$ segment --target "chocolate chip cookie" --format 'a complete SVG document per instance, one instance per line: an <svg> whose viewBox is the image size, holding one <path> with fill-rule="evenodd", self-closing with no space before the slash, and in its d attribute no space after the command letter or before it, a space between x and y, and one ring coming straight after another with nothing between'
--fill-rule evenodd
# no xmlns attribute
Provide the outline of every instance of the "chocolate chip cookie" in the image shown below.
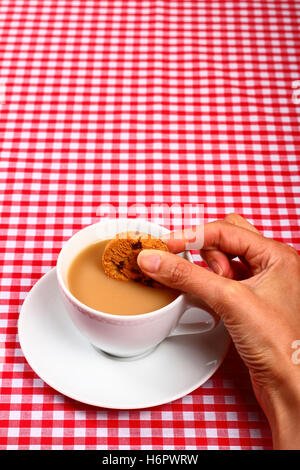
<svg viewBox="0 0 300 470"><path fill-rule="evenodd" d="M141 283L147 286L152 287L159 286L160 284L142 272L137 263L138 254L144 249L156 249L164 251L169 251L167 245L160 239L151 237L149 234L145 234L137 231L117 234L115 238L109 241L104 250L102 258L102 262L105 273L111 278L126 281L132 280L132 281Z"/></svg>

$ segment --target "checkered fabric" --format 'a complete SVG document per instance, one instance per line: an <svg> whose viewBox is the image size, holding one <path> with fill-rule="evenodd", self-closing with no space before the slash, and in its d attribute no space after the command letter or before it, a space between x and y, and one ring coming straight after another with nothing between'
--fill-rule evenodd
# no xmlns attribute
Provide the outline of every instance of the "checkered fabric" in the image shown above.
<svg viewBox="0 0 300 470"><path fill-rule="evenodd" d="M90 407L61 395L43 382L28 365L21 351L17 333L17 320L22 302L35 282L54 266L63 242L81 228L99 220L99 207L106 203L125 206L141 203L149 207L154 203L204 205L205 220L221 218L233 210L244 216L266 235L300 247L299 222L299 161L300 71L299 22L300 2L296 0L100 0L1 0L0 114L1 128L0 178L1 220L1 366L0 449L270 449L272 445L269 426L253 395L247 371L233 347L222 365L210 380L192 393L174 402L153 408L133 411L117 411Z"/></svg>

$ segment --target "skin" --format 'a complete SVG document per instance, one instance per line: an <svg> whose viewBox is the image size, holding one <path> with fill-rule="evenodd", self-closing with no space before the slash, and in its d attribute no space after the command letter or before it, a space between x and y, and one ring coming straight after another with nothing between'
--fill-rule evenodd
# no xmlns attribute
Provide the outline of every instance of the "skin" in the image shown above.
<svg viewBox="0 0 300 470"><path fill-rule="evenodd" d="M239 354L248 368L254 393L270 424L274 449L300 449L300 257L293 247L265 237L252 225L238 214L229 214L225 219L209 223L204 225L204 241L200 251L202 257L211 269L206 269L174 255L185 250L193 236L187 232L177 232L164 238L171 252L167 253L155 250L143 250L138 257L138 264L145 273L166 285L197 296L203 308L212 314L220 316L228 330Z"/></svg>

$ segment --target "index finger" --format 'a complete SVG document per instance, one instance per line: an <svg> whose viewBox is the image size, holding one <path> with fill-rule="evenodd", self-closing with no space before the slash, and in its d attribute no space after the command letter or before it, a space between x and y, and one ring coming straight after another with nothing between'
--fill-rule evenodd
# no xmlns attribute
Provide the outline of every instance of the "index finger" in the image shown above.
<svg viewBox="0 0 300 470"><path fill-rule="evenodd" d="M203 248L204 240L204 224L200 226L197 226L182 230L171 232L161 237L160 237L167 245L169 249L172 253L179 253L186 250L196 249L199 250Z"/></svg>
<svg viewBox="0 0 300 470"><path fill-rule="evenodd" d="M266 251L271 245L273 241L266 238L261 234L251 231L246 228L229 223L225 221L215 221L203 225L204 236L203 237L202 245L194 249L214 250L217 249L230 255L243 257L254 270L258 265L260 266L262 261L268 254ZM172 253L178 253L189 249L190 242L193 241L193 232L189 229L169 234L163 237L163 239Z"/></svg>

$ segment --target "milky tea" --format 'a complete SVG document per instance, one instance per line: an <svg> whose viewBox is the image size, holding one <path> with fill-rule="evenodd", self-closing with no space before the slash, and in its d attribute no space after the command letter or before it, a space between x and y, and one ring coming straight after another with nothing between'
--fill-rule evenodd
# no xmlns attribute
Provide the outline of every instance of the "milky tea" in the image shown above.
<svg viewBox="0 0 300 470"><path fill-rule="evenodd" d="M122 281L109 278L105 273L102 264L102 255L106 245L111 240L103 240L90 245L82 250L74 259L69 268L67 281L68 287L73 296L81 302L89 307L102 312L117 315L139 315L157 310L171 303L180 293L173 289L166 287L149 287L133 281Z"/></svg>

